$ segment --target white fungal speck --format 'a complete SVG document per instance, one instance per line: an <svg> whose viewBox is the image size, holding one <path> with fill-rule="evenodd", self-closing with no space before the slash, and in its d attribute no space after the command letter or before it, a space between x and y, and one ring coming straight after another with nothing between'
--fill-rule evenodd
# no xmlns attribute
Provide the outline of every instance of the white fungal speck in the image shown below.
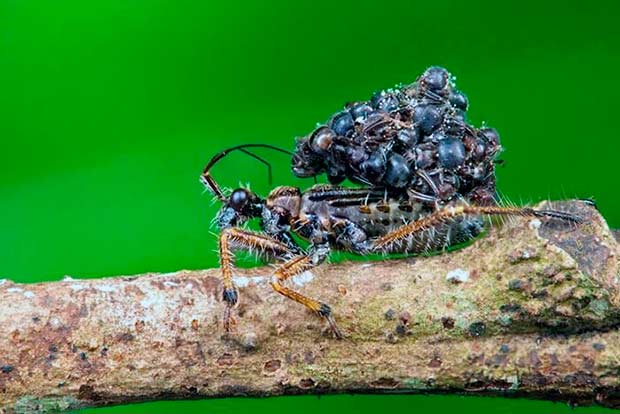
<svg viewBox="0 0 620 414"><path fill-rule="evenodd" d="M235 275L233 278L233 283L238 287L247 287L250 283L261 284L266 283L270 278L266 276L261 276L257 275L248 277L248 276ZM314 274L308 271L292 277L291 278L292 283L298 286L302 286L314 279Z"/></svg>
<svg viewBox="0 0 620 414"><path fill-rule="evenodd" d="M15 287L7 289L7 292L12 293L18 293L23 291L23 289Z"/></svg>
<svg viewBox="0 0 620 414"><path fill-rule="evenodd" d="M58 318L54 317L55 318L51 318L49 322L52 329L58 329L62 326L62 322Z"/></svg>
<svg viewBox="0 0 620 414"><path fill-rule="evenodd" d="M111 285L104 285L100 286L98 286L95 288L99 291L104 292L114 292L117 290L116 287L115 287Z"/></svg>
<svg viewBox="0 0 620 414"><path fill-rule="evenodd" d="M537 218L530 220L529 225L530 229L535 230L539 229L542 223L541 222L538 218Z"/></svg>
<svg viewBox="0 0 620 414"><path fill-rule="evenodd" d="M71 281L75 280L74 278L68 275L65 275L62 280L63 281L68 282L66 281Z"/></svg>
<svg viewBox="0 0 620 414"><path fill-rule="evenodd" d="M149 308L155 305L160 301L160 297L158 297L158 295L152 293L148 293L145 299L141 300L140 304L145 308Z"/></svg>
<svg viewBox="0 0 620 414"><path fill-rule="evenodd" d="M510 390L516 390L519 388L520 382L519 384L519 379L517 375L511 375L505 377L506 382L510 384Z"/></svg>
<svg viewBox="0 0 620 414"><path fill-rule="evenodd" d="M190 283L192 282L188 283L185 285L185 289L190 290L192 290L194 287L192 283Z"/></svg>
<svg viewBox="0 0 620 414"><path fill-rule="evenodd" d="M69 287L74 291L78 291L84 289L84 286L79 284L73 284Z"/></svg>
<svg viewBox="0 0 620 414"><path fill-rule="evenodd" d="M144 299L140 301L140 305L144 308L149 310L144 313L143 319L146 324L154 324L163 321L165 318L169 309L168 305L169 301L168 302L169 297L159 290L147 290Z"/></svg>
<svg viewBox="0 0 620 414"><path fill-rule="evenodd" d="M468 271L460 268L451 271L447 273L446 278L447 281L454 283L462 283L468 281L470 276Z"/></svg>
<svg viewBox="0 0 620 414"><path fill-rule="evenodd" d="M243 276L237 276L235 277L234 278L234 284L238 287L244 287L248 286L250 282L250 278Z"/></svg>
<svg viewBox="0 0 620 414"><path fill-rule="evenodd" d="M295 285L300 286L300 287L308 283L314 279L314 274L311 272L307 271L298 275L291 278L291 279Z"/></svg>
<svg viewBox="0 0 620 414"><path fill-rule="evenodd" d="M164 286L169 287L175 287L179 286L179 283L171 281L165 281L163 282Z"/></svg>
<svg viewBox="0 0 620 414"><path fill-rule="evenodd" d="M237 276L233 276L233 280L234 284L238 287L246 287L252 282L256 283L257 284L265 283L267 281L267 277L263 276L257 276L259 275L249 277L247 276L235 275Z"/></svg>
<svg viewBox="0 0 620 414"><path fill-rule="evenodd" d="M35 294L33 292L29 291L25 291L23 294L23 296L27 298L31 298L35 296Z"/></svg>
<svg viewBox="0 0 620 414"><path fill-rule="evenodd" d="M7 281L7 279L0 279L0 286L5 284Z"/></svg>
<svg viewBox="0 0 620 414"><path fill-rule="evenodd" d="M362 264L361 267L364 268L368 268L373 266L373 264L371 263L364 263L366 264Z"/></svg>

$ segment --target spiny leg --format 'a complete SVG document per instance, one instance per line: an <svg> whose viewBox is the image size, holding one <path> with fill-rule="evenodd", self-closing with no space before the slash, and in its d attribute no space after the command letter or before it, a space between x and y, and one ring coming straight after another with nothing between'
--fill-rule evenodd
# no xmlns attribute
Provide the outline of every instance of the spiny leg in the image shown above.
<svg viewBox="0 0 620 414"><path fill-rule="evenodd" d="M337 326L330 306L326 304L305 296L298 292L282 285L282 283L291 277L304 272L318 265L326 257L326 252L319 254L318 258L313 259L312 254L295 256L281 265L272 276L271 285L273 289L284 296L297 302L303 305L320 316L326 319L333 333L338 339L342 339L343 335Z"/></svg>
<svg viewBox="0 0 620 414"><path fill-rule="evenodd" d="M265 255L272 257L282 257L293 254L292 250L285 244L274 239L268 236L233 227L224 229L220 235L219 240L220 263L221 267L223 288L223 299L226 303L226 307L223 324L226 332L230 331L231 308L238 302L238 294L233 282L232 277L234 261L233 248L244 248L248 250L253 250Z"/></svg>
<svg viewBox="0 0 620 414"><path fill-rule="evenodd" d="M542 217L550 217L577 223L583 221L579 217L571 214L555 210L538 210L527 207L474 206L465 205L445 207L430 214L422 218L400 227L375 240L372 244L371 248L376 251L381 251L393 244L423 231L440 225L458 218L470 215L479 216L483 215L488 216L505 216Z"/></svg>

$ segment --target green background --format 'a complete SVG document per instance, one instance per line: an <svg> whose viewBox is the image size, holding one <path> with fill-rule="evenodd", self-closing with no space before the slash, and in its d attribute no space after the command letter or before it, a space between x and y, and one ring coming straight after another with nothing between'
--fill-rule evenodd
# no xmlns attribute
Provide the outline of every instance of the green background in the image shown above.
<svg viewBox="0 0 620 414"><path fill-rule="evenodd" d="M22 282L57 280L66 274L82 277L216 267L215 239L209 224L216 211L197 180L202 167L214 153L233 144L259 142L293 148L293 137L305 134L348 101L368 98L374 90L412 81L429 65L443 65L456 75L459 87L471 98L470 119L478 126L484 121L500 130L507 165L499 170L499 188L508 199L520 203L552 198L595 197L611 226L620 226L617 183L618 117L620 58L618 19L620 8L612 2L385 1L315 2L274 1L270 2L129 0L49 1L0 0L0 275ZM449 408L467 412L569 412L567 405L536 401L444 396L326 396L155 403L87 412L272 412L422 412ZM263 166L240 154L223 161L213 173L227 187L246 181L263 194L269 189ZM274 163L276 183L309 186L311 181L293 179L285 155L266 154ZM575 412L601 412L594 407Z"/></svg>

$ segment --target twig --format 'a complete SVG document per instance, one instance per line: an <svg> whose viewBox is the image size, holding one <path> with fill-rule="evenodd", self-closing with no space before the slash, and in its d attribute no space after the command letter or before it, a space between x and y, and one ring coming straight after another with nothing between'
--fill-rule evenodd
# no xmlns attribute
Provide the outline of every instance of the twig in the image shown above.
<svg viewBox="0 0 620 414"><path fill-rule="evenodd" d="M235 310L235 332L225 337L221 325L223 307L217 269L89 280L67 278L63 281L26 285L0 280L0 411L4 413L43 411L161 399L338 392L457 392L510 395L609 405L620 404L620 333L615 329L620 319L618 244L597 210L581 202L567 202L553 206L583 216L587 223L578 226L555 221L517 220L495 229L461 250L434 256L325 265L292 281L299 289L330 304L347 339L339 341L331 337L320 319L272 291L267 283L268 267L241 272L236 280L240 288L240 304Z"/></svg>

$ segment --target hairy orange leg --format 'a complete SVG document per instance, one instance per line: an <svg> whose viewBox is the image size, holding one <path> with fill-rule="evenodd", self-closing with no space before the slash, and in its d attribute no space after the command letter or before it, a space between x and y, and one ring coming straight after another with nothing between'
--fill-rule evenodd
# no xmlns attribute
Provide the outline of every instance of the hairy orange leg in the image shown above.
<svg viewBox="0 0 620 414"><path fill-rule="evenodd" d="M310 269L316 266L310 256L306 255L298 255L282 264L275 272L271 281L271 285L273 289L284 296L297 302L303 305L320 316L326 319L333 333L338 339L342 339L343 335L337 326L330 306L326 304L313 299L287 287L282 285L283 282L292 277Z"/></svg>
<svg viewBox="0 0 620 414"><path fill-rule="evenodd" d="M227 228L222 231L219 238L219 243L220 263L222 275L223 291L223 299L226 303L226 308L223 321L225 331L229 333L231 325L231 311L238 300L238 293L232 279L234 260L233 249L240 249L253 250L261 254L271 257L285 257L293 254L292 250L285 244L268 236L238 228Z"/></svg>
<svg viewBox="0 0 620 414"><path fill-rule="evenodd" d="M571 214L555 210L538 210L527 207L476 206L462 205L445 207L434 212L422 218L402 226L376 239L372 245L372 249L376 251L381 251L387 248L391 245L426 230L464 216L512 216L535 217L550 217L577 223L581 222L580 218Z"/></svg>

